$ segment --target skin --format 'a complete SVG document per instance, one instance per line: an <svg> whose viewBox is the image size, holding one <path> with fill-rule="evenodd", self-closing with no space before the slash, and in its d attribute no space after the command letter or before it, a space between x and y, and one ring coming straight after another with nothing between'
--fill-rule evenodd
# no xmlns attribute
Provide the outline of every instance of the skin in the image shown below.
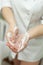
<svg viewBox="0 0 43 65"><path fill-rule="evenodd" d="M14 16L11 8L6 7L2 9L2 14L4 18L9 23L9 31L11 31L14 34L13 28L14 29L14 26L17 23L15 22ZM38 37L43 35L43 24L40 24L40 25L34 27L34 28L32 28L29 30L29 34L30 36L28 41L34 38ZM36 62L23 62L23 61L21 61L21 65L38 65L39 64L39 61ZM13 51L16 52L18 50L14 48L13 46L10 45L8 41L7 46ZM20 43L21 39L18 38L17 41L19 40ZM25 43L27 43L26 41ZM32 31L34 31L32 32ZM21 35L23 35L21 34ZM22 36L22 37L24 37ZM12 25L13 25L13 26ZM13 36L13 35L12 35ZM19 36L20 37L20 36Z"/></svg>
<svg viewBox="0 0 43 65"><path fill-rule="evenodd" d="M3 16L3 18L7 21L8 24L9 24L9 27L6 33L6 36L8 32L11 32L12 34L13 39L14 39L14 26L15 26L16 22L14 18L15 18L12 12L13 12L11 8L4 8L2 9L2 16ZM20 61L19 60L17 60L17 57L15 59L13 59L14 65L19 65ZM16 34L15 34L16 37ZM12 40L11 41L13 42ZM6 37L7 38L7 36ZM7 13L7 14L6 14ZM12 39L12 38L11 38ZM14 40L15 41L15 40ZM18 55L17 55L18 56Z"/></svg>
<svg viewBox="0 0 43 65"><path fill-rule="evenodd" d="M20 65L39 65L39 61L35 62L26 62L22 61Z"/></svg>

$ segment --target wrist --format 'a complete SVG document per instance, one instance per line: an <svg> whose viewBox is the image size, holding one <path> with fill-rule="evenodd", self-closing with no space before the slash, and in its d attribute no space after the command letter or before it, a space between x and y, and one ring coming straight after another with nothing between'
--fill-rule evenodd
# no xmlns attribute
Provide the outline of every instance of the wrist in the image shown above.
<svg viewBox="0 0 43 65"><path fill-rule="evenodd" d="M32 34L29 30L28 32L29 40L33 39L32 38Z"/></svg>
<svg viewBox="0 0 43 65"><path fill-rule="evenodd" d="M29 32L26 32L25 35L26 39L29 40L30 40L30 36Z"/></svg>
<svg viewBox="0 0 43 65"><path fill-rule="evenodd" d="M16 23L13 23L9 24L10 27L12 27L16 26Z"/></svg>
<svg viewBox="0 0 43 65"><path fill-rule="evenodd" d="M30 37L30 33L31 32L27 31L27 36L28 40L32 39Z"/></svg>
<svg viewBox="0 0 43 65"><path fill-rule="evenodd" d="M16 28L14 27L18 28L17 27L16 23L12 23L8 25L12 28Z"/></svg>
<svg viewBox="0 0 43 65"><path fill-rule="evenodd" d="M26 32L23 37L22 42L23 44L26 40L27 43L29 40L30 36L28 32Z"/></svg>

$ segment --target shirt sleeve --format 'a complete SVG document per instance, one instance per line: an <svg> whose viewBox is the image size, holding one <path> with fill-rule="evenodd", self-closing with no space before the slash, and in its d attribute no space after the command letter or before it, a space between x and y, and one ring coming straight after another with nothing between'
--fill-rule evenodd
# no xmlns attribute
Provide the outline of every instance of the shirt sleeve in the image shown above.
<svg viewBox="0 0 43 65"><path fill-rule="evenodd" d="M10 0L1 0L1 9L4 7L10 7L11 9L11 4Z"/></svg>

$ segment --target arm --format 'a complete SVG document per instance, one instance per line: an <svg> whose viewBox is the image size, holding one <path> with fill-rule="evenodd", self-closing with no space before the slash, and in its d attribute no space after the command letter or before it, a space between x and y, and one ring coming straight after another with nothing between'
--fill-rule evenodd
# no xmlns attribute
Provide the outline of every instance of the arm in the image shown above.
<svg viewBox="0 0 43 65"><path fill-rule="evenodd" d="M37 26L33 28L32 28L29 30L30 40L37 37L42 36L43 36L43 24L41 24Z"/></svg>
<svg viewBox="0 0 43 65"><path fill-rule="evenodd" d="M2 14L4 18L9 24L10 25L12 26L16 24L13 13L11 8L9 7L5 7L3 8L2 9Z"/></svg>
<svg viewBox="0 0 43 65"><path fill-rule="evenodd" d="M9 7L3 7L2 10L2 14L5 20L8 22L9 26L8 31L7 29L6 37L8 41L8 35L11 35L12 36L12 40L13 38L15 42L16 33L17 35L18 33L18 29L16 25L15 17L14 17L12 9ZM16 31L15 29L16 27ZM15 35L15 36L14 37L14 35Z"/></svg>

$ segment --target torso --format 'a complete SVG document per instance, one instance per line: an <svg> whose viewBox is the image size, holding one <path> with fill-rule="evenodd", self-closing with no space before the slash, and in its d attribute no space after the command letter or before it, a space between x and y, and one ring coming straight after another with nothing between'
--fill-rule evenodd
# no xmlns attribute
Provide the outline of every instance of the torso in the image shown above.
<svg viewBox="0 0 43 65"><path fill-rule="evenodd" d="M14 0L13 4L18 14L18 16L21 21L22 23L23 21L23 25L24 23L26 28L31 24L29 23L33 24L32 23L36 25L38 24L36 23L41 23L39 21L41 16L43 15L43 1L41 0Z"/></svg>

